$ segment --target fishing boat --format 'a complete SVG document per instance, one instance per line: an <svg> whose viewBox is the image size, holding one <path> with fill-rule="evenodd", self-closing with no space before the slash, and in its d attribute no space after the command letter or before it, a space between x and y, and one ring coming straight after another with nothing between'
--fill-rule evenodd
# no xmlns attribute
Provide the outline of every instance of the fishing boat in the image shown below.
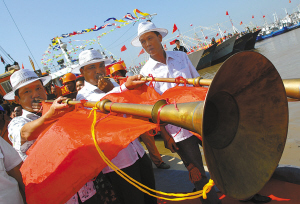
<svg viewBox="0 0 300 204"><path fill-rule="evenodd" d="M264 34L261 35L256 38L256 41L259 41L269 38L282 34L288 31L287 27L283 27L280 29L276 28L278 27L273 27L273 31L271 33L267 34L264 35ZM266 33L265 31L264 33Z"/></svg>
<svg viewBox="0 0 300 204"><path fill-rule="evenodd" d="M236 36L234 36L228 39L229 40L224 41L216 47L214 54L212 58L212 65L217 64L223 61L228 58L231 54L233 50L234 44L236 40Z"/></svg>
<svg viewBox="0 0 300 204"><path fill-rule="evenodd" d="M204 52L204 49L200 49L202 50L199 50L195 52L193 52L189 54L188 55L189 58L195 68L198 70L197 68L198 66L198 64L201 60L201 58Z"/></svg>
<svg viewBox="0 0 300 204"><path fill-rule="evenodd" d="M216 44L209 47L203 51L201 57L200 54L196 55L193 53L189 55L188 56L196 70L200 70L207 67L211 66L212 57L213 57L215 49L216 49L217 45L218 44Z"/></svg>
<svg viewBox="0 0 300 204"><path fill-rule="evenodd" d="M200 60L196 68L198 70L211 66L212 57L213 57L215 50L217 46L216 44L206 49L205 50L202 55Z"/></svg>
<svg viewBox="0 0 300 204"><path fill-rule="evenodd" d="M255 43L256 43L256 39L258 35L261 31L262 30L258 30L253 33L252 34L252 35L248 40L245 46L245 50L249 50L254 49Z"/></svg>
<svg viewBox="0 0 300 204"><path fill-rule="evenodd" d="M241 51L245 50L245 47L248 41L252 35L252 33L248 33L246 34L241 36L237 38L234 44L234 45L233 49L232 54L234 54Z"/></svg>

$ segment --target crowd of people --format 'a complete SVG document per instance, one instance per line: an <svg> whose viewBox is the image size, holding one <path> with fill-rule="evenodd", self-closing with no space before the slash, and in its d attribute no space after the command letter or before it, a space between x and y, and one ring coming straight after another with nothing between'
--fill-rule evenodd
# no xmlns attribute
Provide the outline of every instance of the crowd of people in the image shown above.
<svg viewBox="0 0 300 204"><path fill-rule="evenodd" d="M153 77L166 78L174 78L178 77L191 78L199 77L198 73L191 63L185 52L165 51L161 45L162 39L169 32L165 29L158 28L150 21L139 23L138 34L130 43L134 46L142 46L146 52L151 56L142 69L140 75L130 76L123 80L116 79L126 75L126 70L120 63L110 67L110 76L115 78L115 82L108 79L105 66L112 62L109 58L105 58L97 51L92 49L83 51L79 54L79 65L71 72L62 77L63 88L51 83L51 77L38 77L35 72L25 69L17 71L10 78L13 90L3 97L7 100L13 100L19 105L12 107L6 105L0 106L1 129L0 148L0 203L8 203L17 204L26 203L25 189L20 171L20 167L27 157L26 152L36 140L38 136L43 130L44 124L60 113L66 111L68 105L60 102L68 98L80 100L98 101L109 93L119 93L137 88L147 82L140 80L142 76L147 76L152 73ZM155 198L142 192L123 179L107 166L102 171L96 178L92 178L65 203L72 204L82 203L87 204L92 203L153 204L158 202ZM132 142L115 157L111 160L117 167L136 180L150 188L155 189L155 180L151 160L158 168L165 169L171 168L162 159L155 145L154 137L142 133L140 137L149 151L150 159L146 154L138 138ZM190 174L190 179L197 190L202 190L204 186L208 182L203 165L200 147L201 141L188 130L169 124L160 124L161 135L165 143L165 147L179 155ZM207 195L207 199L199 198L203 204L217 204L221 203L213 187ZM160 95L177 84L171 83L157 82L153 87ZM42 107L40 100L54 100L48 112L41 114ZM178 50L186 51L178 43Z"/></svg>

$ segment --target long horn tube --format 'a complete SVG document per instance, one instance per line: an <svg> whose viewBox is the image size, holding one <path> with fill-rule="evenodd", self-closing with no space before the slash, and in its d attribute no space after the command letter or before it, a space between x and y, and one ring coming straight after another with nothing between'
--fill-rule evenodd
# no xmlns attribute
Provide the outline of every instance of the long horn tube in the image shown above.
<svg viewBox="0 0 300 204"><path fill-rule="evenodd" d="M169 78L158 78L144 77L140 79L143 81L153 81L160 82L175 83L179 83L184 84L184 83L193 85L197 87L200 86L210 86L212 79L204 79L200 77L194 78L186 78L185 80L181 79ZM287 96L291 98L300 99L300 79L298 78L294 79L284 79L283 82L286 92ZM118 79L124 79L127 77L118 77Z"/></svg>
<svg viewBox="0 0 300 204"><path fill-rule="evenodd" d="M89 101L82 103L79 101L72 101L70 98L61 102L71 105L81 104L85 107L92 108L96 106L101 112L105 113L109 113L110 111L118 113L128 114L132 115L139 116L151 119L156 123L159 121L171 124L185 128L198 133L202 136L202 129L203 101L186 103L178 103L177 105L179 112L175 108L173 104L167 104L166 100L161 100L157 101L154 105L136 104L124 103L113 103L106 99L102 101L98 102ZM53 100L45 100L45 102L53 102ZM160 107L165 106L162 108Z"/></svg>
<svg viewBox="0 0 300 204"><path fill-rule="evenodd" d="M224 194L237 199L245 199L257 193L271 177L277 166L283 152L287 135L288 121L288 105L284 86L279 74L272 63L259 53L247 51L238 53L225 61L219 69L209 87L205 101L194 102L177 104L178 112L172 104L166 104L166 100L161 100L152 105L121 103L113 103L108 100L104 100L100 102L86 102L82 104L89 108L97 106L103 112L116 112L150 118L155 122L159 121L171 124L199 133L203 139L203 147L208 168L212 178L217 186ZM81 103L77 101L66 100L69 105Z"/></svg>

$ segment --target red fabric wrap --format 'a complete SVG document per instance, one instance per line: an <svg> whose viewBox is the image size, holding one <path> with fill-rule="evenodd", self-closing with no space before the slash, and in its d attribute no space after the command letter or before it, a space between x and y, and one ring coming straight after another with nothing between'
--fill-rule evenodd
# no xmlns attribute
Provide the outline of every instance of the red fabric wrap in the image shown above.
<svg viewBox="0 0 300 204"><path fill-rule="evenodd" d="M87 118L90 111L83 108L78 104L75 109L58 118L48 123L46 128L39 136L37 140L27 152L28 156L21 168L24 183L26 187L26 199L29 204L65 203L72 196L90 179L96 176L106 165L102 160L95 148L91 134L91 126L93 117ZM99 122L98 122L95 128L95 132L98 144L108 158L111 160L117 155L119 151L128 146L129 143L145 132L156 128L157 125L144 120L135 119L130 117L124 118L112 114ZM161 96L152 88L145 85L136 90L130 90L116 94L110 94L104 97L114 102L136 103L143 104L154 104L158 99L169 98L170 102L183 103L181 102L203 101L207 92L207 88L197 87L175 87L167 91ZM97 120L103 118L107 115L97 112ZM51 104L44 104L43 112L48 111Z"/></svg>

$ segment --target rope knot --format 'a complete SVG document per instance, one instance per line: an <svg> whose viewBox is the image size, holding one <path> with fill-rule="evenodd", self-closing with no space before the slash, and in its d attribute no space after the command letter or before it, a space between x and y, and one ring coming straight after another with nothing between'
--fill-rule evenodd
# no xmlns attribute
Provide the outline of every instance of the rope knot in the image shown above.
<svg viewBox="0 0 300 204"><path fill-rule="evenodd" d="M175 82L177 86L182 83L181 81L185 82L184 83L184 86L186 86L187 82L187 80L181 76L179 76L175 78Z"/></svg>
<svg viewBox="0 0 300 204"><path fill-rule="evenodd" d="M203 199L207 199L207 195L206 194L210 192L211 189L214 185L214 181L211 179L209 179L209 181L203 188L203 196L202 194L203 198Z"/></svg>
<svg viewBox="0 0 300 204"><path fill-rule="evenodd" d="M150 87L154 88L155 84L155 79L153 75L152 74L148 74L149 77L151 77L151 81L149 83L149 87ZM153 82L154 82L154 83L153 84Z"/></svg>

